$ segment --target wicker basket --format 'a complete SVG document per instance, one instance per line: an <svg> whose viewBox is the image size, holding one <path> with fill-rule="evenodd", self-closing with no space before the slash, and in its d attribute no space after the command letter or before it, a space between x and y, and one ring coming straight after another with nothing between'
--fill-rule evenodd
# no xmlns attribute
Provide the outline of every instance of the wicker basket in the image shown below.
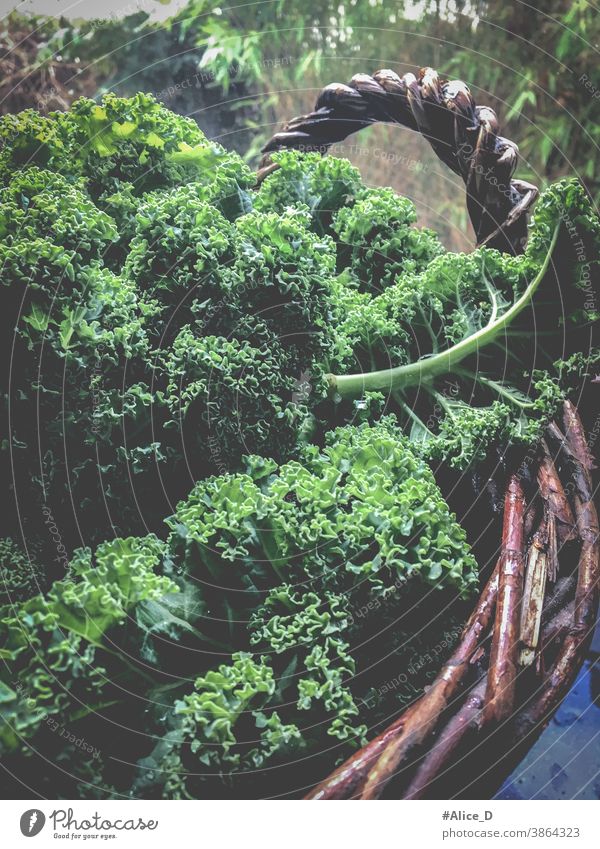
<svg viewBox="0 0 600 849"><path fill-rule="evenodd" d="M504 498L503 530L499 559L464 629L458 646L429 689L384 731L345 762L308 794L307 799L378 798L392 780L403 799L436 796L443 778L458 768L475 780L482 757L492 764L500 755L509 765L533 742L569 690L581 666L596 623L600 569L598 517L593 499L592 458L577 409L566 401L561 422L553 422L526 472L536 481L534 497L525 498L522 468L509 475ZM442 81L434 70L427 68L401 78L388 70L354 76L349 85L333 84L321 91L314 111L291 121L268 142L258 176L259 182L278 166L268 159L271 152L285 147L325 153L332 144L375 122L396 122L424 134L441 161L464 178L468 210L479 244L519 254L527 239L527 212L538 195L536 187L512 177L517 163L517 145L498 135L498 122L492 109L476 105L467 86L459 81ZM569 574L562 548L578 546L576 565ZM479 761L468 754L477 749Z"/></svg>

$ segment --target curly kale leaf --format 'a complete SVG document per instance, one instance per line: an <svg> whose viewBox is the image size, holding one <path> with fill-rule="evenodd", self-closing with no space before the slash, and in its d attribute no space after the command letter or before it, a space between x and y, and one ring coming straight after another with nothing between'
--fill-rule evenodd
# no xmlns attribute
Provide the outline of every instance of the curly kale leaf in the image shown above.
<svg viewBox="0 0 600 849"><path fill-rule="evenodd" d="M303 737L310 738L312 721L318 722L326 728L327 735L356 744L364 741L367 729L358 720L359 710L351 689L352 680L356 672L356 663L345 637L350 625L350 605L348 597L324 591L319 595L313 592L303 593L286 584L271 591L249 623L250 643L257 651L268 651L273 665L279 672L279 691L281 700L294 700L299 711L308 712L304 720Z"/></svg>
<svg viewBox="0 0 600 849"><path fill-rule="evenodd" d="M121 98L111 94L106 94L100 104L85 98L76 101L69 112L57 120L81 174L89 180L92 195L97 197L119 189L121 183L131 183L137 195L161 187L173 186L195 177L212 183L223 158L230 169L233 163L241 184L249 185L251 178L249 170L241 165L241 160L234 154L228 154L220 146L208 141L196 123L191 119L175 115L149 95L140 93L130 98ZM59 162L59 171L68 164ZM72 162L68 170L74 170Z"/></svg>
<svg viewBox="0 0 600 849"><path fill-rule="evenodd" d="M65 249L77 252L79 266L101 255L102 250L118 237L117 229L111 217L98 209L86 194L84 181L80 180L78 185L60 174L33 167L16 172L8 184L0 189L0 237L13 246L18 240L31 241L37 238L46 238Z"/></svg>
<svg viewBox="0 0 600 849"><path fill-rule="evenodd" d="M242 627L253 609L275 582L292 582L341 594L361 585L376 596L396 581L415 582L423 587L452 587L467 595L476 583L476 567L463 533L442 497L429 469L397 434L395 422L387 420L376 427L342 428L332 433L323 452L311 445L304 449L301 462L293 461L280 466L250 457L246 473L201 480L167 523L173 530L168 542L170 555L192 579L204 582L208 608L214 617L216 633ZM231 596L238 599L234 611L229 607Z"/></svg>
<svg viewBox="0 0 600 849"><path fill-rule="evenodd" d="M253 658L247 651L233 654L230 664L223 664L196 680L193 691L174 704L173 728L157 745L152 753L140 762L138 777L132 787L137 794L162 785L162 794L167 798L197 798L205 794L204 782L212 776L227 780L237 773L259 769L276 754L280 757L302 747L301 735L296 725L283 723L277 712L267 708L277 686L274 674L265 657Z"/></svg>
<svg viewBox="0 0 600 849"><path fill-rule="evenodd" d="M286 354L276 337L257 348L251 342L210 336L197 336L190 327L185 327L178 335L165 359L164 367L168 380L165 397L173 419L168 424L183 436L187 455L198 450L212 454L213 465L220 469L227 469L239 465L242 455L261 453L284 459L295 445L300 420L307 415L306 410L292 401L296 381L290 372Z"/></svg>
<svg viewBox="0 0 600 849"><path fill-rule="evenodd" d="M253 206L259 211L283 213L290 207L307 207L310 213L314 228L319 232L332 234L331 226L333 217L338 210L350 203L364 190L359 171L346 160L335 157L324 157L316 153L303 154L293 150L282 150L272 154L271 159L279 167L268 175L261 185Z"/></svg>
<svg viewBox="0 0 600 849"><path fill-rule="evenodd" d="M6 301L6 358L12 361L10 444L18 456L14 495L26 509L31 534L45 536L39 520L41 505L50 501L69 552L83 539L98 541L110 535L160 528L168 504L180 499L195 478L217 470L236 468L244 451L271 453L280 460L291 455L312 426L305 407L324 394L324 379L309 380L311 369L320 370L330 322L330 284L335 268L335 247L329 239L312 231L309 213L291 209L281 215L252 211L252 174L239 157L208 141L193 122L175 115L144 94L127 100L109 95L100 103L81 99L69 111L42 118L32 112L0 120L0 134L4 142L0 166L0 261ZM186 422L203 421L200 438L210 438L215 450L203 452L189 485ZM190 340L189 364L182 363L186 340ZM220 351L225 354L220 370L213 367ZM185 397L176 398L180 378Z"/></svg>
<svg viewBox="0 0 600 849"><path fill-rule="evenodd" d="M333 228L339 241L338 251L340 268L349 268L363 290L377 293L392 283L398 274L422 271L437 256L443 252L443 248L433 231L412 227L416 220L416 211L413 203L407 198L399 196L391 189L371 189L362 191L353 205L342 208L335 216Z"/></svg>
<svg viewBox="0 0 600 849"><path fill-rule="evenodd" d="M272 591L250 625L250 643L259 654L233 653L230 665L223 664L196 680L193 692L174 704L172 728L157 745L151 755L141 761L135 786L137 790L160 786L163 796L179 798L196 798L204 794L207 780L216 775L231 785L244 772L255 772L268 765L271 770L285 760L316 750L323 736L355 745L365 741L366 727L360 723L359 709L349 687L356 667L340 634L348 624L347 603L341 598L298 593L287 585Z"/></svg>
<svg viewBox="0 0 600 849"><path fill-rule="evenodd" d="M310 229L310 219L304 211L289 209L280 214L255 212L241 217L235 221L235 261L225 289L227 297L232 299L240 314L258 317L270 327L284 349L293 355L293 364L296 369L309 368L315 358L323 353L330 308L330 283L335 271L335 245L329 237L316 235Z"/></svg>
<svg viewBox="0 0 600 849"><path fill-rule="evenodd" d="M403 695L382 684L382 659L392 650L401 664L421 650L424 627L432 640L449 600L474 588L477 570L463 533L441 496L430 471L389 419L375 427L343 428L333 434L324 448L305 447L300 460L281 465L257 455L246 459L246 471L203 480L167 522L171 532L166 544L153 537L119 539L74 553L65 577L46 592L1 610L3 747L16 754L27 739L41 751L52 752L56 724L91 741L106 738L104 727L112 727L116 744L97 765L93 776L73 758L74 781L87 781L120 793L196 799L252 778L252 794L261 794L280 774L291 787L289 763L298 756L315 758L315 770L363 742L374 705L383 719ZM425 604L429 623L432 589L440 600L431 628L420 621ZM142 734L127 733L128 729L140 730L140 698L146 706ZM115 771L114 758L135 765ZM414 675L414 688L430 679Z"/></svg>
<svg viewBox="0 0 600 849"><path fill-rule="evenodd" d="M212 291L218 290L219 278L222 268L226 268L232 259L232 241L231 226L216 209L204 201L202 185L180 186L168 192L156 192L149 194L136 217L135 233L125 265L125 273L136 283L140 290L158 298L162 302L178 306L183 299L204 298Z"/></svg>
<svg viewBox="0 0 600 849"><path fill-rule="evenodd" d="M125 673L132 679L137 675L125 656L115 656L105 635L123 623L138 604L178 591L176 585L157 571L162 545L155 537L119 539L99 546L94 557L89 550L80 550L73 558L69 575L60 581L55 581L45 596L37 595L19 605L3 607L0 611L0 657L3 661L0 677L2 726L0 740L3 749L10 750L40 729L41 723L50 715L76 716L82 708L85 714L115 695L116 680Z"/></svg>

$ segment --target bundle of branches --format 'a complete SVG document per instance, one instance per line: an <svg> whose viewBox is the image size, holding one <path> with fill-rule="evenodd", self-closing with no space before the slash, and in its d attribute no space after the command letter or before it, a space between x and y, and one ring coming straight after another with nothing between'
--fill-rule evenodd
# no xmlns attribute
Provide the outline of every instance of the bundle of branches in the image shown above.
<svg viewBox="0 0 600 849"><path fill-rule="evenodd" d="M392 793L408 799L434 795L459 759L463 762L469 747L484 751L490 745L518 752L531 743L567 693L578 672L596 624L600 570L598 518L593 499L592 458L578 412L570 401L564 403L563 425L551 423L537 453L508 476L505 493L502 541L497 563L465 627L458 646L426 693L367 745L358 751L308 794L307 799L378 798L392 782ZM527 213L537 198L537 187L513 178L517 162L517 145L499 135L496 114L488 107L476 105L468 87L461 81L442 81L434 70L427 68L401 78L389 70L354 76L349 85L331 84L321 91L313 112L293 119L266 144L258 178L260 184L280 166L270 153L288 148L325 153L331 145L376 122L398 123L423 134L441 160L465 180L467 206L479 244L516 254L523 252L527 237ZM578 551L577 568L569 568L574 548Z"/></svg>

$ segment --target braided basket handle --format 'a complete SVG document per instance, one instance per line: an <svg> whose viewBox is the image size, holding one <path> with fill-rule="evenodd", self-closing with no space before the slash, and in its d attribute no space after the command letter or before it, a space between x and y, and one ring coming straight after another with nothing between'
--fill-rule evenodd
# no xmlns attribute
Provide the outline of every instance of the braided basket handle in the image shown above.
<svg viewBox="0 0 600 849"><path fill-rule="evenodd" d="M265 145L258 177L259 183L278 166L270 161L269 153L286 148L325 153L332 144L342 141L359 130L378 122L399 124L421 133L427 139L437 156L453 171L461 176L465 184L467 209L475 231L478 244L517 254L523 251L527 237L527 213L538 196L538 189L527 182L513 178L518 158L517 144L499 135L497 115L490 107L476 105L468 86L462 81L444 81L432 68L422 68L417 77L410 72L401 77L389 69L379 70L372 76L357 73L347 85L336 83L326 86L319 95L313 112L293 119Z"/></svg>

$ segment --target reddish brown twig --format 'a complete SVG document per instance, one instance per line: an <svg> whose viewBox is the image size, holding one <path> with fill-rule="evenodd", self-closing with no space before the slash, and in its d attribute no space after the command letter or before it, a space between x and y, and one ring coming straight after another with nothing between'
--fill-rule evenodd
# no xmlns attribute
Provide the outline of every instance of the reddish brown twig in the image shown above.
<svg viewBox="0 0 600 849"><path fill-rule="evenodd" d="M499 584L497 609L491 651L484 712L485 720L499 722L511 714L514 703L520 618L520 608L523 591L524 545L523 535L524 497L521 481L514 473L510 478L506 492L501 554L499 566Z"/></svg>
<svg viewBox="0 0 600 849"><path fill-rule="evenodd" d="M339 799L360 796L364 799L364 784L372 768L384 752L394 751L400 760L413 746L425 741L464 679L471 659L489 628L495 606L498 588L498 568L496 567L484 589L465 627L458 647L443 668L427 692L398 718L389 728L351 757L307 795L306 799Z"/></svg>
<svg viewBox="0 0 600 849"><path fill-rule="evenodd" d="M542 629L539 644L541 653L545 652L557 641L564 637L567 633L572 625L575 606L574 598L554 614L553 618L549 619Z"/></svg>
<svg viewBox="0 0 600 849"><path fill-rule="evenodd" d="M580 495L585 499L591 500L593 489L591 471L596 467L594 459L587 442L582 422L576 408L571 401L565 401L563 417L565 429L565 440L578 464L577 475L581 474L582 478L579 482Z"/></svg>
<svg viewBox="0 0 600 849"><path fill-rule="evenodd" d="M573 466L573 493L578 533L581 541L576 592L572 619L561 648L552 667L532 702L521 712L516 723L517 733L521 736L527 735L548 718L568 691L576 676L588 642L591 638L596 619L598 600L598 587L600 580L600 553L598 517L593 500L593 489L591 475L593 461L586 442L582 424L576 410L570 402L565 402L564 414L566 431L564 446Z"/></svg>
<svg viewBox="0 0 600 849"><path fill-rule="evenodd" d="M371 768L362 787L360 797L364 799L373 799L379 796L402 762L415 747L423 743L435 728L441 717L465 677L469 663L480 646L483 637L491 621L498 593L498 567L496 567L465 629L461 642L428 691L417 703L413 712L404 724L402 732L388 743Z"/></svg>
<svg viewBox="0 0 600 849"><path fill-rule="evenodd" d="M429 785L437 778L467 734L476 730L480 726L487 680L485 675L469 693L463 705L454 715L439 735L435 743L424 758L421 764L403 797L407 799L418 799L424 796Z"/></svg>
<svg viewBox="0 0 600 849"><path fill-rule="evenodd" d="M482 732L486 726L483 714L484 698L487 681L485 674L471 690L460 709L452 716L443 730L439 731L436 742L423 759L409 786L403 795L403 799L419 799L426 795L428 789L447 765L451 765L452 756L469 734ZM565 605L565 599L569 591L573 589L573 581L566 579L555 590L544 613L546 620L539 641L541 652L549 648L552 643L558 640L566 634L571 624L574 610L574 599Z"/></svg>
<svg viewBox="0 0 600 849"><path fill-rule="evenodd" d="M536 526L536 524L539 520L539 499L535 498L528 504L525 514L524 523L524 540L529 541Z"/></svg>
<svg viewBox="0 0 600 849"><path fill-rule="evenodd" d="M552 594L547 599L544 606L543 617L543 622L548 623L555 615L559 613L574 595L577 579L576 570L570 574L559 578L554 587Z"/></svg>
<svg viewBox="0 0 600 849"><path fill-rule="evenodd" d="M554 585L558 575L559 561L559 548L568 541L576 538L575 520L568 500L545 441L542 441L542 454L537 473L537 480L543 507L543 516L527 553L523 598L521 608L520 638L521 648L519 657L521 665L528 666L534 662L536 655L547 581Z"/></svg>
<svg viewBox="0 0 600 849"><path fill-rule="evenodd" d="M355 795L372 765L388 743L401 733L410 715L419 703L417 702L409 708L381 734L348 759L329 776L306 795L305 799L312 800L350 799Z"/></svg>
<svg viewBox="0 0 600 849"><path fill-rule="evenodd" d="M541 495L547 507L549 515L554 518L556 526L556 534L559 545L576 538L575 518L564 489L546 443L542 441L543 451L537 475L537 479Z"/></svg>

